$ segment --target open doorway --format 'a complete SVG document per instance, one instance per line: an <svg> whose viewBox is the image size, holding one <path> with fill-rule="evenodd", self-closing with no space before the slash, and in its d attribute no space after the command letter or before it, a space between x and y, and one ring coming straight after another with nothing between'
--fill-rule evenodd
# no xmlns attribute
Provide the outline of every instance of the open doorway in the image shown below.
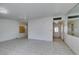
<svg viewBox="0 0 79 59"><path fill-rule="evenodd" d="M20 22L19 25L19 34L20 38L27 38L28 40L28 24L25 22Z"/></svg>
<svg viewBox="0 0 79 59"><path fill-rule="evenodd" d="M64 40L64 24L63 20L59 19L60 20L53 20L53 40L60 39Z"/></svg>

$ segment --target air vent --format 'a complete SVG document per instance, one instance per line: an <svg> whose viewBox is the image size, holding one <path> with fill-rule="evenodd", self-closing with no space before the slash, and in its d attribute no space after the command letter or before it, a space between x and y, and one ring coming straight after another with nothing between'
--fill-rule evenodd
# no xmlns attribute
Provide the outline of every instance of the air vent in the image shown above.
<svg viewBox="0 0 79 59"><path fill-rule="evenodd" d="M56 17L58 18L53 18L53 20L61 20L61 17Z"/></svg>
<svg viewBox="0 0 79 59"><path fill-rule="evenodd" d="M74 15L76 16L68 16L68 19L75 18L79 18L79 15Z"/></svg>

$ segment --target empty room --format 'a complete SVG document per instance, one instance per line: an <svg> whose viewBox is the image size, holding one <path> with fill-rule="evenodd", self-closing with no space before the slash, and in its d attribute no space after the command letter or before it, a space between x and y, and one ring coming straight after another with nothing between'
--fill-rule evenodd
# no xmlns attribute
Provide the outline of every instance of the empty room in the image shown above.
<svg viewBox="0 0 79 59"><path fill-rule="evenodd" d="M77 3L0 3L0 55L78 55L79 53L79 42L78 44L79 40L79 21L78 23L79 19L79 4Z"/></svg>

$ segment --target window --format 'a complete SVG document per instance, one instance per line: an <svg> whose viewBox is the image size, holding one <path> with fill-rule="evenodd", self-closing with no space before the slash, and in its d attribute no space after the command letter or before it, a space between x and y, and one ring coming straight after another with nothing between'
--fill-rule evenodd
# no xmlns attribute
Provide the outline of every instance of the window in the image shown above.
<svg viewBox="0 0 79 59"><path fill-rule="evenodd" d="M58 27L55 27L54 30L56 32L58 32Z"/></svg>
<svg viewBox="0 0 79 59"><path fill-rule="evenodd" d="M58 18L53 18L53 20L61 20L63 18L60 17L56 17Z"/></svg>

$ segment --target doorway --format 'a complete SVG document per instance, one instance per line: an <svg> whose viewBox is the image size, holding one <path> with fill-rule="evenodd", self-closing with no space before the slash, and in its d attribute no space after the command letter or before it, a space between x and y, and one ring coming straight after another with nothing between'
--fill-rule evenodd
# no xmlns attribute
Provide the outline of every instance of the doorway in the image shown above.
<svg viewBox="0 0 79 59"><path fill-rule="evenodd" d="M20 22L19 25L19 37L22 38L27 38L28 40L28 24L24 22Z"/></svg>
<svg viewBox="0 0 79 59"><path fill-rule="evenodd" d="M53 40L57 39L61 39L64 40L64 22L61 20L53 20Z"/></svg>

